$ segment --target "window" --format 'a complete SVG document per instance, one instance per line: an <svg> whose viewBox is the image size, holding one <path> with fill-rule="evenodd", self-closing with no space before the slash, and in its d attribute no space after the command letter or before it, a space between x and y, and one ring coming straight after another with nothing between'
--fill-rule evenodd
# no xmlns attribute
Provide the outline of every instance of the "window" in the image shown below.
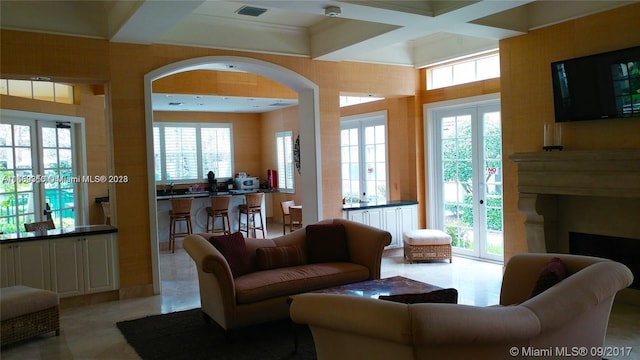
<svg viewBox="0 0 640 360"><path fill-rule="evenodd" d="M340 96L340 107L342 107L360 104L376 101L385 99L383 98L385 97L363 96L365 97L355 96Z"/></svg>
<svg viewBox="0 0 640 360"><path fill-rule="evenodd" d="M293 149L293 138L292 131L276 132L276 152L278 176L278 189L281 191L290 192L294 192L294 178Z"/></svg>
<svg viewBox="0 0 640 360"><path fill-rule="evenodd" d="M12 96L21 97L40 100L60 103L73 104L74 99L73 86L64 84L47 81L15 80L6 79L0 79L0 94Z"/></svg>
<svg viewBox="0 0 640 360"><path fill-rule="evenodd" d="M28 120L16 120L3 118L0 127L0 231L8 233L24 232L24 224L45 219L51 217L54 221L56 228L71 227L76 224L76 215L78 171L75 159L74 140L75 134L74 127L52 121Z"/></svg>
<svg viewBox="0 0 640 360"><path fill-rule="evenodd" d="M427 71L427 89L429 90L482 80L500 77L499 53L495 52L490 54L481 56L477 56L440 65L430 67Z"/></svg>
<svg viewBox="0 0 640 360"><path fill-rule="evenodd" d="M232 129L231 124L210 124L204 123L200 124L178 123L155 123L153 131L154 139L155 177L156 181L165 182L180 182L199 181L206 178L206 174L210 171L214 172L217 178L231 178L233 174Z"/></svg>
<svg viewBox="0 0 640 360"><path fill-rule="evenodd" d="M386 160L387 156L386 137L386 113L375 113L362 116L350 117L341 121L341 137L342 195L347 203L354 203L363 200L372 202L387 201L387 169Z"/></svg>

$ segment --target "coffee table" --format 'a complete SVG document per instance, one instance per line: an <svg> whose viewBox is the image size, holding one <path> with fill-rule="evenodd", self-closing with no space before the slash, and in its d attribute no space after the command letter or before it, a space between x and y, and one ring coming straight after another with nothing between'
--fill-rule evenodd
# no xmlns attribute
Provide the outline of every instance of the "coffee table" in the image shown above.
<svg viewBox="0 0 640 360"><path fill-rule="evenodd" d="M443 288L436 286L400 276L391 277L355 283L334 287L313 291L310 293L322 293L346 295L357 296L362 297L377 298L382 295L417 294L429 292Z"/></svg>

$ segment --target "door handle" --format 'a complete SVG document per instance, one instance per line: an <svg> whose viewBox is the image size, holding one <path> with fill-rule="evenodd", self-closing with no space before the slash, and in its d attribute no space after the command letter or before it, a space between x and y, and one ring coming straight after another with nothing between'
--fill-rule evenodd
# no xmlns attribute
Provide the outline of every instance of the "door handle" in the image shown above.
<svg viewBox="0 0 640 360"><path fill-rule="evenodd" d="M479 202L481 205L484 204L484 200L481 199Z"/></svg>

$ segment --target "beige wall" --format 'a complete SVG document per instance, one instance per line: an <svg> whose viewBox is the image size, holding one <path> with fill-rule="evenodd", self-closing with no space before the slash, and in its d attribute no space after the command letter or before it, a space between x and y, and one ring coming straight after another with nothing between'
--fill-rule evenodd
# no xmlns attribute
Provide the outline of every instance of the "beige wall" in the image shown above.
<svg viewBox="0 0 640 360"><path fill-rule="evenodd" d="M106 84L110 103L107 107L112 120L115 175L128 175L129 183L116 185L122 296L147 295L151 293L152 276L148 209L143 81L144 75L165 65L202 56L244 56L270 62L292 70L313 81L319 88L320 136L323 195L321 200L326 217L341 216L339 118L354 111L366 112L384 109L389 110L390 136L390 181L392 198L417 198L420 202L420 223L424 225L426 200L424 172L425 166L422 109L424 103L501 91L505 182L505 239L506 257L526 250L522 217L517 211L516 167L506 157L513 152L540 150L542 145L542 123L553 120L549 61L640 44L640 4L534 31L529 34L500 42L502 78L438 91L424 92L424 70L380 65L315 61L303 58L162 45L141 45L110 43L105 41L2 30L2 54L0 70L3 77L48 76L59 79ZM636 119L569 124L564 131L566 149L640 147L640 122ZM275 131L291 127L296 135L297 110L283 110L263 117L269 121L260 124L262 157L246 166L261 173L273 166L273 151L265 142ZM338 99L341 92L392 97L383 103L340 111Z"/></svg>
<svg viewBox="0 0 640 360"><path fill-rule="evenodd" d="M128 176L130 182L116 185L120 271L121 295L125 297L152 294L152 278L147 187L147 173L145 136L144 75L165 65L192 58L207 56L244 56L270 62L290 69L309 79L319 87L319 102L323 196L321 200L325 217L341 216L341 197L339 175L339 94L342 89L353 91L364 88L373 93L384 93L391 89L399 94L412 94L416 86L414 78L415 69L400 67L366 65L367 71L353 71L357 64L314 61L304 58L234 52L221 50L159 45L141 45L110 43L106 41L27 33L3 30L1 40L3 49L0 69L5 77L26 77L34 75L47 75L57 81L62 78L75 81L106 82L113 133L114 174ZM261 164L254 166L261 171L266 168ZM372 73L379 74L371 78Z"/></svg>
<svg viewBox="0 0 640 360"><path fill-rule="evenodd" d="M640 3L625 7L530 32L529 34L500 41L501 61L501 101L502 105L503 139L505 250L505 259L514 254L527 251L523 216L518 212L517 170L515 164L507 157L514 152L540 152L543 144L543 123L554 123L550 62L640 45ZM628 119L585 121L563 124L563 144L566 150L640 148L640 120Z"/></svg>

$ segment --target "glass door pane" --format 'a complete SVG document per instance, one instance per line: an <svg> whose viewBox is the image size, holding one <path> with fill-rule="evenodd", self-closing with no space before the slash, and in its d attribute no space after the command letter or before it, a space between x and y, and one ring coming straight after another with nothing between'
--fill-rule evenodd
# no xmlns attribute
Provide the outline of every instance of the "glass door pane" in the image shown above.
<svg viewBox="0 0 640 360"><path fill-rule="evenodd" d="M461 114L442 117L441 126L441 141L442 147L441 156L443 180L442 189L443 195L444 221L445 231L452 236L452 246L467 252L473 252L475 248L472 179L473 170L472 155L472 114Z"/></svg>
<svg viewBox="0 0 640 360"><path fill-rule="evenodd" d="M35 212L37 208L35 201L34 172L34 155L32 150L33 136L32 126L15 123L11 124L0 124L0 172L1 176L0 183L0 231L7 233L12 233L24 231L24 223L33 222L35 218Z"/></svg>
<svg viewBox="0 0 640 360"><path fill-rule="evenodd" d="M483 153L484 157L483 161L485 173L484 183L484 215L487 219L483 222L485 226L484 233L486 237L486 246L483 247L483 257L494 258L502 260L504 251L503 246L503 215L502 156L501 133L501 119L499 110L485 109L481 109L483 122Z"/></svg>
<svg viewBox="0 0 640 360"><path fill-rule="evenodd" d="M72 129L64 127L57 127L53 124L47 124L40 127L42 135L42 161L44 177L44 202L42 205L44 217L54 219L56 228L71 227L75 226L75 201L74 160L72 145Z"/></svg>

